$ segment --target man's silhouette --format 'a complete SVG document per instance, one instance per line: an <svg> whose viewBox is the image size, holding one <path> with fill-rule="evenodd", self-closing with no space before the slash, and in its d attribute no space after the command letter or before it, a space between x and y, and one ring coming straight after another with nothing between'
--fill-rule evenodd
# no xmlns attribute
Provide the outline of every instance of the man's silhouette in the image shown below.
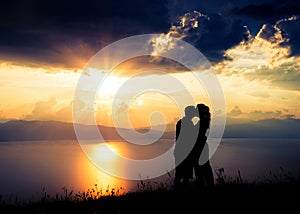
<svg viewBox="0 0 300 214"><path fill-rule="evenodd" d="M182 188L180 187L186 188L190 180L193 176L193 168L192 157L189 155L197 139L198 131L194 125L192 120L197 114L196 110L194 106L187 106L185 109L185 116L177 122L176 127L176 142L174 151L175 163L176 168L175 169L175 174L174 187L177 188Z"/></svg>
<svg viewBox="0 0 300 214"><path fill-rule="evenodd" d="M210 114L209 107L203 104L197 104L196 108L198 112L200 120L196 126L198 129L198 135L196 143L191 153L193 165L195 172L196 180L196 184L200 186L201 187L206 186L210 186L214 185L214 180L212 168L210 164L209 157L209 151L207 143L207 133L209 129L211 116ZM199 164L199 160L201 157L201 160L202 164Z"/></svg>

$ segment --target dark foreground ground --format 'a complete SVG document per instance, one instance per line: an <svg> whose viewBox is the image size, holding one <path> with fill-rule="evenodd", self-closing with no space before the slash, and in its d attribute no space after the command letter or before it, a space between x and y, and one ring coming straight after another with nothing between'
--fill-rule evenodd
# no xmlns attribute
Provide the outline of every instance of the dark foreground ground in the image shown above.
<svg viewBox="0 0 300 214"><path fill-rule="evenodd" d="M298 213L300 208L299 200L300 196L300 178L285 177L277 181L272 180L268 180L258 183L247 183L238 178L235 180L226 180L222 176L216 179L216 185L211 188L198 188L192 184L187 190L177 191L161 184L160 188L152 189L151 184L141 182L140 190L135 192L121 193L117 190L110 190L107 195L102 195L97 189L93 188L86 192L75 194L64 189L64 194L53 197L46 194L39 201L21 205L9 203L2 201L0 207L0 213L92 213L167 213L215 213L219 212L228 213L293 213Z"/></svg>

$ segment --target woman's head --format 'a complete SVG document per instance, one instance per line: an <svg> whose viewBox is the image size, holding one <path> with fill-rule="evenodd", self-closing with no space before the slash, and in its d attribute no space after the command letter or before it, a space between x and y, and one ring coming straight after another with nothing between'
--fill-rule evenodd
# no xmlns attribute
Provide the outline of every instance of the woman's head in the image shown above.
<svg viewBox="0 0 300 214"><path fill-rule="evenodd" d="M197 107L196 107L198 111L199 115L200 121L202 128L209 128L210 121L211 117L209 107L204 104L200 103L202 104L197 104ZM204 126L206 127L203 127Z"/></svg>

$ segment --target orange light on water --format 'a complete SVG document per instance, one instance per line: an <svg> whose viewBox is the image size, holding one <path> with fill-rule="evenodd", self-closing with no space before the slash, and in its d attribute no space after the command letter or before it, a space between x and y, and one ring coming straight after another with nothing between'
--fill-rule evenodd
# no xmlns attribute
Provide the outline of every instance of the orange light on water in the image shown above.
<svg viewBox="0 0 300 214"><path fill-rule="evenodd" d="M83 191L93 187L96 183L99 189L105 190L109 187L110 188L120 189L121 188L124 193L129 187L129 183L125 180L123 180L113 176L98 168L96 162L100 162L114 171L124 170L121 163L118 163L117 158L118 155L121 155L120 147L113 143L100 143L96 144L87 145L86 152L91 156L89 157L84 154L79 158L78 169L78 175L80 182L80 187Z"/></svg>

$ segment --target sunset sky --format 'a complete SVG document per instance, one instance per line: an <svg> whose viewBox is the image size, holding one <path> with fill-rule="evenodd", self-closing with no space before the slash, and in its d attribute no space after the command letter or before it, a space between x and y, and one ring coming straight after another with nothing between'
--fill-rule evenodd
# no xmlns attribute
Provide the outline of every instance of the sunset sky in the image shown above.
<svg viewBox="0 0 300 214"><path fill-rule="evenodd" d="M107 1L87 0L82 2L49 0L43 1L32 0L24 1L11 0L2 2L0 6L0 122L16 119L33 120L55 120L72 122L72 105L75 88L79 77L90 59L102 48L111 43L127 37L142 34L160 34L179 38L193 45L206 56L218 78L223 89L226 102L226 114L228 119L232 118L257 120L275 118L279 119L300 118L300 2L292 0L263 0L259 1L241 0L213 0L207 1L187 0L183 1L163 0L142 1L136 0L118 1ZM204 90L195 85L189 83L189 75L185 68L175 63L152 63L142 58L137 58L117 66L115 75L111 75L100 91L105 97L95 101L95 116L98 124L111 125L111 116L105 103L111 102L114 91L135 72L147 69L159 69L183 81L197 94L197 102L209 102ZM159 109L165 115L167 123L172 123L180 116L180 112L175 108L172 99L166 99L162 94L146 93L135 98L131 103L129 116L135 126L147 126L149 114ZM121 114L123 108L128 107L126 102L118 101L114 114ZM139 77L155 82L150 75ZM185 97L175 90L173 96ZM161 123L159 118L156 123ZM213 112L216 116L219 112Z"/></svg>

